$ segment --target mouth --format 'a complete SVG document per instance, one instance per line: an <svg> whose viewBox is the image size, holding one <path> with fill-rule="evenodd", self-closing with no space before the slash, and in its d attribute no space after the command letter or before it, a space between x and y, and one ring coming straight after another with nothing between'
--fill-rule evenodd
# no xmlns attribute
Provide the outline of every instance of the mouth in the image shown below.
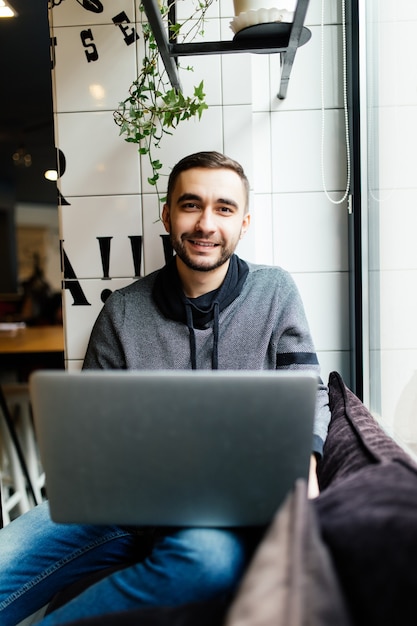
<svg viewBox="0 0 417 626"><path fill-rule="evenodd" d="M212 249L218 246L220 244L202 240L190 239L186 240L193 245L200 248L211 249Z"/></svg>

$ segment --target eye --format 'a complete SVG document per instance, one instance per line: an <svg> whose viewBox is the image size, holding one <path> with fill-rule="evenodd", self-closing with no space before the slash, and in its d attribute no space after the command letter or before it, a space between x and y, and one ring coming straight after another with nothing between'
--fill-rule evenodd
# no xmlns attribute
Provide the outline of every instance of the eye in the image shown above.
<svg viewBox="0 0 417 626"><path fill-rule="evenodd" d="M219 212L223 214L232 214L234 211L233 207L225 206L220 206L218 209Z"/></svg>

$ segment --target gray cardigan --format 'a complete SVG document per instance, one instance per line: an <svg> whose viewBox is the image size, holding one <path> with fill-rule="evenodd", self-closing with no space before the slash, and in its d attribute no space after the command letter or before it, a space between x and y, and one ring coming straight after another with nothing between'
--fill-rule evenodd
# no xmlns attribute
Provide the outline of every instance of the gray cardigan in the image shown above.
<svg viewBox="0 0 417 626"><path fill-rule="evenodd" d="M320 370L301 299L295 283L289 273L279 267L263 266L248 263L249 272L240 294L219 315L218 369L230 370L293 369L309 369L320 375ZM191 369L189 331L185 324L164 317L156 305L152 296L152 288L158 272L154 272L126 287L116 291L108 298L93 328L84 362L84 369ZM321 454L330 419L327 387L320 382L318 389L316 415L312 450ZM212 324L208 324L207 328L195 330L197 369L212 369L211 356L213 344Z"/></svg>

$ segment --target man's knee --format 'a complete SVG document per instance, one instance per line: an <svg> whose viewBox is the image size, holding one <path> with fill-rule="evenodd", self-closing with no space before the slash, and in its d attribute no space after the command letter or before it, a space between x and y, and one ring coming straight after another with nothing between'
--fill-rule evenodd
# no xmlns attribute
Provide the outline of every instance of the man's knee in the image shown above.
<svg viewBox="0 0 417 626"><path fill-rule="evenodd" d="M219 529L196 528L179 531L178 537L184 549L182 557L188 559L192 564L199 584L205 584L214 589L221 591L235 586L242 574L249 557L250 550L247 539L242 533Z"/></svg>

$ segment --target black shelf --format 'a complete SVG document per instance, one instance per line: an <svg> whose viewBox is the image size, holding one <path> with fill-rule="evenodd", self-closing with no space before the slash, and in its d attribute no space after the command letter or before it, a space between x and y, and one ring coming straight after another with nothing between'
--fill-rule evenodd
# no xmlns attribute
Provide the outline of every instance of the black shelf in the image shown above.
<svg viewBox="0 0 417 626"><path fill-rule="evenodd" d="M292 23L275 23L259 25L246 28L236 34L233 40L227 41L188 43L182 43L170 42L159 10L157 0L142 0L143 7L157 43L159 51L172 86L181 91L181 86L178 74L176 59L181 56L191 56L213 54L248 53L281 53L281 77L278 98L282 99L286 98L289 80L295 56L298 48L308 42L311 37L311 32L304 25L309 0L298 0ZM175 15L175 6L172 14Z"/></svg>

